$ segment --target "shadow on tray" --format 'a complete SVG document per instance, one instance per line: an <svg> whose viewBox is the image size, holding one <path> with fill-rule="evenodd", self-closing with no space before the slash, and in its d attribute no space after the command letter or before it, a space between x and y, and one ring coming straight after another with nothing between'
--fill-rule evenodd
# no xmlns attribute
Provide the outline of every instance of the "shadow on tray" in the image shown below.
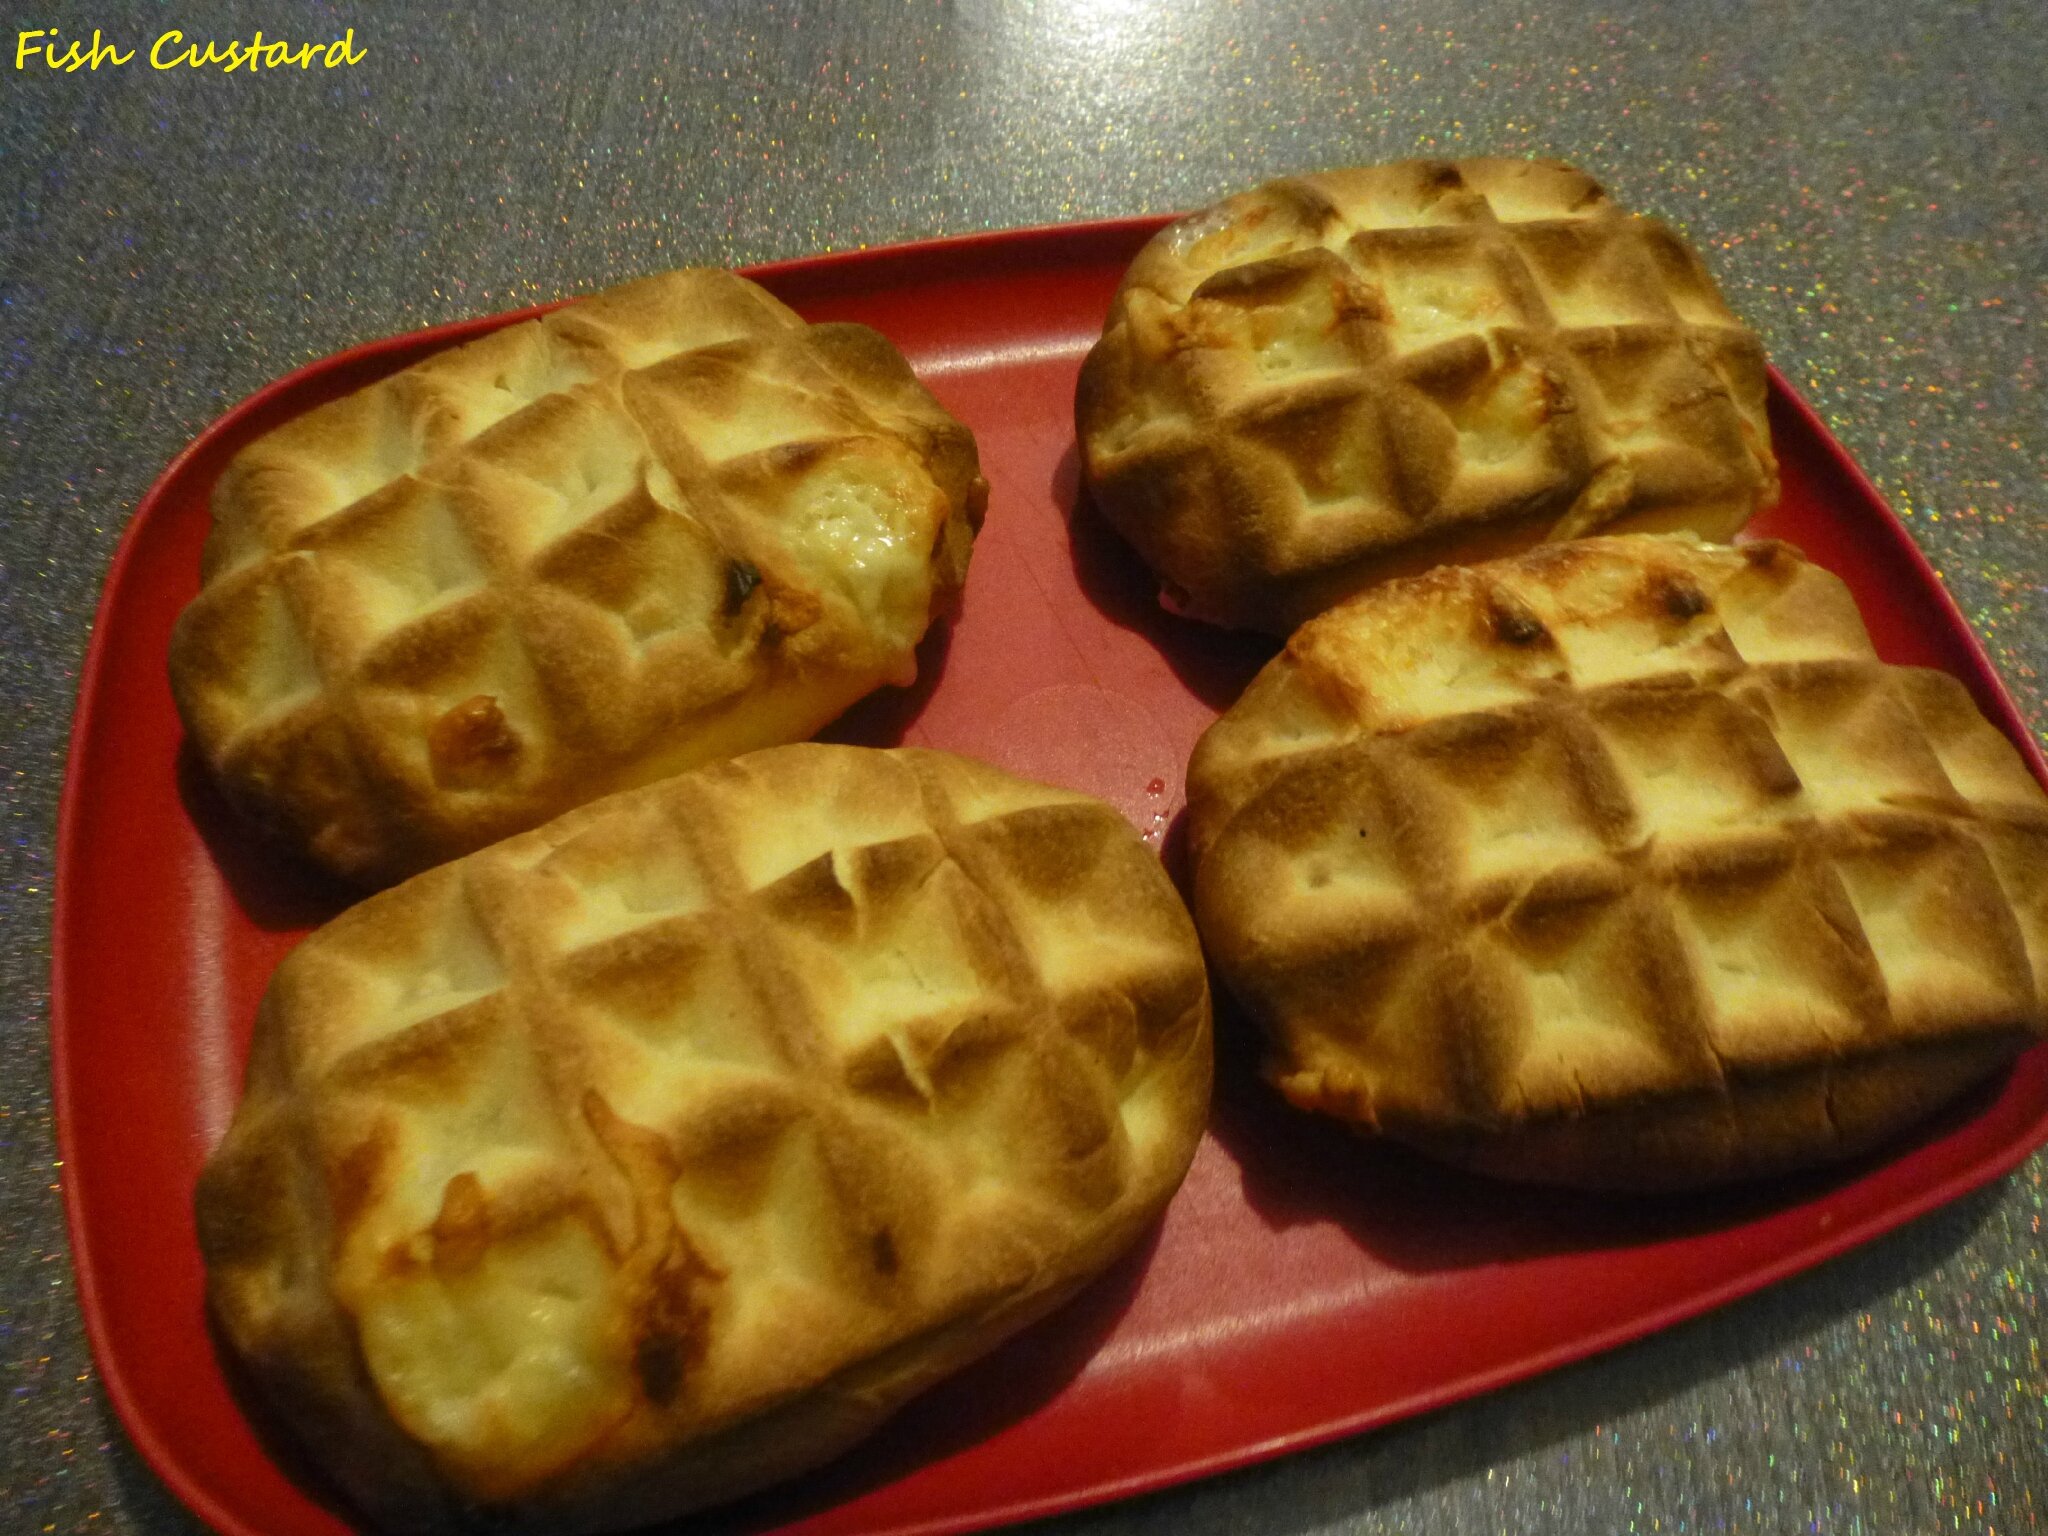
<svg viewBox="0 0 2048 1536"><path fill-rule="evenodd" d="M942 679L952 641L953 622L949 619L933 623L916 649L917 677L908 687L881 687L856 703L815 736L820 741L881 748L900 746Z"/></svg>
<svg viewBox="0 0 2048 1536"><path fill-rule="evenodd" d="M209 1306L205 1315L205 1328L224 1382L232 1401L241 1412L266 1458L307 1498L354 1529L368 1529L340 1487L334 1483L272 1411L261 1388L231 1348Z"/></svg>
<svg viewBox="0 0 2048 1536"><path fill-rule="evenodd" d="M188 739L180 743L176 765L177 790L182 806L240 910L258 927L269 932L287 932L319 926L366 895L308 864L235 811L222 794Z"/></svg>
<svg viewBox="0 0 2048 1536"><path fill-rule="evenodd" d="M1260 668L1277 652L1279 642L1271 636L1228 630L1177 615L1160 606L1157 580L1134 551L1101 516L1093 502L1080 488L1078 450L1070 445L1055 470L1050 493L1069 530L1074 576L1085 599L1111 622L1146 639L1193 694L1219 713L1233 705Z"/></svg>

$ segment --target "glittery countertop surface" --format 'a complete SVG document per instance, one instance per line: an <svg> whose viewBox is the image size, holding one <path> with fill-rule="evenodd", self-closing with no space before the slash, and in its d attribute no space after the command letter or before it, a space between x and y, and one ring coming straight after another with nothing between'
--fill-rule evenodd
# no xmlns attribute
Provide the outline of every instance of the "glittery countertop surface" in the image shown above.
<svg viewBox="0 0 2048 1536"><path fill-rule="evenodd" d="M133 1452L105 1405L80 1329L59 1199L45 1047L53 828L76 678L106 563L140 493L196 431L270 378L351 343L694 261L732 264L916 237L1188 207L1276 172L1434 152L1555 154L1593 169L1626 203L1670 217L1703 248L1736 306L1913 529L2039 729L2048 651L2048 424L2042 378L2048 331L2048 22L2039 0L1565 4L1168 0L467 7L72 4L13 9L0 40L0 775L7 828L0 859L0 1531L177 1533L197 1529ZM2023 1532L2048 1517L2048 1365L2042 1354L2044 1170L2038 1155L2014 1175L1842 1260L1646 1342L1429 1418L1262 1468L1055 1523L1072 1532ZM148 69L148 42L173 25L193 39L354 37L366 56L351 68L258 75ZM89 43L95 26L135 61L72 74L12 66L21 27Z"/></svg>

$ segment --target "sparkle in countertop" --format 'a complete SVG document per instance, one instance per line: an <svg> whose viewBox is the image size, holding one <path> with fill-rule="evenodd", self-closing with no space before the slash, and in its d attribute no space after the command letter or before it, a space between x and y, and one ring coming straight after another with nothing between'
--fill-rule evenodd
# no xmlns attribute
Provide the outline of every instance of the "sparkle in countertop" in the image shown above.
<svg viewBox="0 0 2048 1536"><path fill-rule="evenodd" d="M1597 171L1625 202L1670 217L1704 248L1735 305L1915 531L2040 732L2048 647L2048 422L2040 377L2048 287L2048 39L2037 2L1641 5L1615 15L1461 0L1342 6L1263 0L1063 0L620 8L494 6L454 13L285 2L220 5L218 30L326 37L354 24L370 58L334 77L10 76L0 88L0 495L0 632L7 636L0 781L0 1331L0 1526L48 1532L193 1530L113 1428L80 1338L57 1198L44 1039L51 831L75 676L106 559L138 494L193 432L272 376L356 341L689 262L734 263L946 233L1182 207L1282 171L1428 152L1556 153ZM1166 1497L1061 1522L1076 1531L2016 1532L2039 1528L2048 1485L2048 1370L2041 1357L2042 1159L2016 1176L1812 1275L1631 1349L1421 1422ZM154 7L109 1L86 24L147 37L164 23Z"/></svg>

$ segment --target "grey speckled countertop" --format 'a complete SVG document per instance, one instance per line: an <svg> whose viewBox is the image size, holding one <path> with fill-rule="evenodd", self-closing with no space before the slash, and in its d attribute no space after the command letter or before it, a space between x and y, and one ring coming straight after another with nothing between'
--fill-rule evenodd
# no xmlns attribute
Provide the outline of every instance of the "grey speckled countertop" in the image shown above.
<svg viewBox="0 0 2048 1536"><path fill-rule="evenodd" d="M1164 0L658 6L480 6L458 21L402 6L52 4L12 11L0 40L0 647L0 1372L0 1529L25 1532L174 1532L192 1527L113 1424L82 1340L61 1221L45 1045L52 833L76 677L105 565L139 493L194 432L267 379L350 343L687 262L738 263L933 235L1184 207L1279 171L1431 152L1535 152L1573 159L1694 237L1772 353L1906 518L2039 728L2048 648L2048 428L2041 379L2048 338L2048 32L2038 0L1572 5ZM2035 1529L2048 1506L2048 1369L2040 1349L2045 1166L2038 1156L2015 1175L1841 1261L1645 1343L1418 1422L1234 1476L1060 1523L1087 1532L1529 1531L2000 1532ZM117 66L71 74L11 67L21 26L130 47L176 25L193 38L355 36L366 57L351 69L255 76Z"/></svg>

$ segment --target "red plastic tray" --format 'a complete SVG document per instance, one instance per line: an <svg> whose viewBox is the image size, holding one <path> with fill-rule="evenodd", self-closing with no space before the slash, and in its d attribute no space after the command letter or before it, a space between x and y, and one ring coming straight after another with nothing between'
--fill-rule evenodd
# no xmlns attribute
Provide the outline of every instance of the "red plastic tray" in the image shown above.
<svg viewBox="0 0 2048 1536"><path fill-rule="evenodd" d="M1685 1202L1538 1197L1452 1173L1285 1112L1251 1077L1243 1028L1225 1014L1213 1129L1156 1237L1070 1307L925 1398L835 1467L732 1511L732 1529L879 1535L963 1531L1072 1508L1242 1465L1439 1406L1635 1338L1817 1263L2007 1171L2048 1134L2048 1051L2037 1051L1903 1150L1845 1172ZM251 850L186 757L164 675L172 618L194 593L209 490L226 458L256 434L341 392L518 317L500 316L378 342L301 370L234 409L179 456L145 498L114 559L83 677L59 829L52 1023L56 1103L80 1302L109 1396L146 1459L193 1510L231 1536L334 1536L346 1522L285 1472L231 1395L205 1323L190 1200L200 1162L229 1119L255 1003L274 964L304 930L338 910L340 894ZM975 429L993 496L957 625L928 641L919 685L873 698L833 729L842 740L944 746L1100 795L1124 809L1173 861L1184 763L1194 741L1270 650L1162 613L1145 574L1078 499L1070 405L1077 368L1125 266L1159 219L996 235L793 262L755 274L812 319L860 319L891 335L942 401ZM1850 582L1885 658L1954 671L2043 776L2042 759L1965 623L1902 528L1812 414L1776 379L1772 407L1785 497L1754 531L1791 538Z"/></svg>

